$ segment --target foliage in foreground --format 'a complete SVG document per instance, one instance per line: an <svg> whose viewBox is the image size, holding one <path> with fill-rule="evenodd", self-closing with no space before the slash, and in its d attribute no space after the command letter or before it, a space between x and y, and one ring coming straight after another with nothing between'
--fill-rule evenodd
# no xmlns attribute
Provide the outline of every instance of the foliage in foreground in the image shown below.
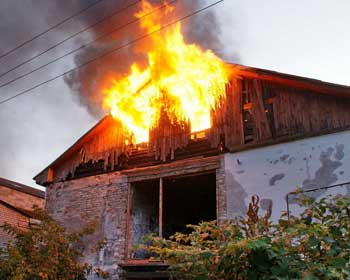
<svg viewBox="0 0 350 280"><path fill-rule="evenodd" d="M33 226L28 230L21 230L8 224L1 226L2 229L14 236L13 241L9 243L5 249L0 249L0 279L9 280L40 280L44 279L55 280L85 280L88 274L95 272L103 277L107 276L102 270L93 270L90 264L79 262L82 255L83 249L82 240L83 236L94 233L94 227L92 224L78 232L72 233L68 233L65 228L56 222L42 210L37 208L33 210L35 216L40 222Z"/></svg>
<svg viewBox="0 0 350 280"><path fill-rule="evenodd" d="M169 263L172 273L180 279L234 279L239 280L252 279L350 279L350 216L349 199L344 197L324 198L317 202L305 196L300 202L305 208L304 212L298 217L290 217L289 221L282 216L278 224L274 224L269 220L270 212L262 217L258 216L258 197L253 197L246 218L238 219L224 223L219 226L216 221L210 222L203 222L198 225L189 225L193 232L189 234L175 234L169 241L153 236L146 237L147 246L143 245L142 248L158 255L160 259Z"/></svg>

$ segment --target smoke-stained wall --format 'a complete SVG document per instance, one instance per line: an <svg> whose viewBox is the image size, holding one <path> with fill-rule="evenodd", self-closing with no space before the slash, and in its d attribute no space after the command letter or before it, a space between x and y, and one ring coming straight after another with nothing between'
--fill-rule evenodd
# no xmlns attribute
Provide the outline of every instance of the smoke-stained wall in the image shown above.
<svg viewBox="0 0 350 280"><path fill-rule="evenodd" d="M259 195L261 202L261 209L266 211L272 202L272 217L274 221L280 217L281 211L287 211L286 195L299 187L303 190L308 190L330 186L336 184L342 184L350 181L350 175L349 171L350 165L350 131L338 133L291 142L230 154L225 154L225 181L227 197L227 215L229 219L240 215L245 215L248 206L252 195ZM350 191L345 188L335 188L335 190L312 192L313 197L320 197L330 193L339 193L343 194ZM290 200L290 206L291 214L297 213L298 207Z"/></svg>

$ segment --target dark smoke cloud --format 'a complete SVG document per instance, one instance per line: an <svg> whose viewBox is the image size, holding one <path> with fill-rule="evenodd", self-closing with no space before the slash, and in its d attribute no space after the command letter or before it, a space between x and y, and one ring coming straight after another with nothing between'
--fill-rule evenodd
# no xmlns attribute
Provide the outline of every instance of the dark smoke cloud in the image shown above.
<svg viewBox="0 0 350 280"><path fill-rule="evenodd" d="M27 184L33 184L31 178L42 169L79 136L85 132L95 122L85 111L73 102L69 90L63 81L58 80L26 95L22 96L0 106L0 177L4 177ZM65 18L84 8L96 0L77 0L73 1L51 0L0 0L0 55L6 52L45 30ZM67 23L7 56L0 59L0 74L36 54L46 49L56 42L60 41L83 24L81 20L77 19ZM49 78L54 73L61 73L65 71L65 65L58 63L40 73L33 74L26 78L11 85L0 89L0 100L19 92ZM52 60L59 50L52 50L48 55L37 61L0 78L1 84L43 63ZM88 13L84 15L92 18L93 14ZM59 52L66 52L63 47Z"/></svg>
<svg viewBox="0 0 350 280"><path fill-rule="evenodd" d="M30 0L26 1L12 0L0 0L0 32L1 36L0 45L0 55L8 51L47 29L48 27L52 26L94 2L93 0L60 1L58 0L51 1L43 0ZM26 45L16 51L1 59L0 67L0 71L12 67L41 51L46 49L54 43L59 41L76 28L77 24L82 24L82 19L91 17L91 13L87 12L82 16L68 22Z"/></svg>
<svg viewBox="0 0 350 280"><path fill-rule="evenodd" d="M77 98L88 110L93 115L99 118L104 114L102 105L103 95L101 92L101 86L105 77L111 72L120 74L127 73L132 63L136 62L141 63L146 61L146 54L141 54L138 45L133 45L116 52L93 63L65 77L65 81L75 93ZM182 23L184 35L187 43L195 43L199 45L204 49L211 49L215 51L220 51L223 47L220 39L220 29L214 11L208 10L187 20ZM83 64L84 62L105 52L112 48L115 48L135 39L146 33L140 29L137 23L121 30L109 37L99 41L95 44L84 49L84 51L76 55L74 59L77 65ZM140 6L139 4L121 15L115 16L106 24L95 29L92 33L92 37L122 25L134 19L134 13L139 10ZM178 0L175 5L176 9L171 19L167 19L168 21L173 20L190 13L205 6L207 1L199 0ZM117 9L134 2L132 0L121 3L116 1L108 6L109 11ZM159 6L163 1L157 0L153 0L152 3ZM107 11L101 9L99 13L104 13Z"/></svg>
<svg viewBox="0 0 350 280"><path fill-rule="evenodd" d="M1 106L0 115L1 136L0 141L0 176L19 181L26 184L32 184L31 178L51 162L85 132L103 115L99 87L99 83L108 72L124 73L134 61L145 61L145 56L137 52L135 47L130 47L105 58L65 78L65 82L60 79ZM4 53L97 0L25 0L0 0L0 54ZM126 5L136 0L105 0L79 17L50 32L12 54L0 59L0 74L32 56L38 53L107 15L117 8ZM54 64L6 88L0 88L0 100L66 71L75 64L79 64L116 46L134 39L145 32L134 25L104 40L97 43L76 55ZM85 33L57 49L52 50L47 54L4 77L0 78L0 84L43 64L85 43L98 35L130 20L137 9L119 15L90 33ZM183 22L188 43L195 42L205 48L220 49L216 19L210 11ZM201 6L205 5L206 0L178 0L178 16L189 13ZM161 0L154 0L155 4Z"/></svg>

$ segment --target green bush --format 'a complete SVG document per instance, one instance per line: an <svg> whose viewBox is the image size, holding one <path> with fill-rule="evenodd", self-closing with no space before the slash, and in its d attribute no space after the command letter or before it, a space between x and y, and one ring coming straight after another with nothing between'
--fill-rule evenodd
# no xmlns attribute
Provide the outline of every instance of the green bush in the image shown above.
<svg viewBox="0 0 350 280"><path fill-rule="evenodd" d="M33 213L40 222L26 230L21 230L8 224L2 225L1 228L11 234L15 238L4 249L0 249L0 279L5 280L39 280L43 279L54 280L85 280L88 274L95 272L103 277L107 275L102 271L97 269L93 270L91 265L79 261L83 255L83 250L82 239L85 235L94 233L94 226L90 225L79 232L69 233L60 224L56 222L42 210L36 208Z"/></svg>
<svg viewBox="0 0 350 280"><path fill-rule="evenodd" d="M350 216L349 199L345 197L327 198L317 201L305 196L299 201L304 207L305 211L298 217L290 217L289 221L284 214L276 225L270 221L271 210L263 217L258 216L259 206L259 197L253 197L246 218L237 219L219 224L215 221L209 222L203 222L198 225L188 225L193 231L189 234L176 233L169 241L153 236L146 237L146 243L140 247L158 255L160 260L167 262L170 266L170 271L180 279L234 279L238 280L271 279L350 279L350 262L349 258L350 246Z"/></svg>

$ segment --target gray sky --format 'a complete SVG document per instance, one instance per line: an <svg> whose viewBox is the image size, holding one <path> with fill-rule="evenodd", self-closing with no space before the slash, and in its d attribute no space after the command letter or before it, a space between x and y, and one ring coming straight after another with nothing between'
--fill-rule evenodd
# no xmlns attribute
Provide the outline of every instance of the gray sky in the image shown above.
<svg viewBox="0 0 350 280"><path fill-rule="evenodd" d="M205 46L210 46L226 60L246 65L263 68L349 85L350 79L348 72L350 65L350 38L349 34L350 22L350 1L346 0L295 0L291 1L271 0L265 1L255 0L227 1L212 9L219 24L214 23L215 18L204 14L183 24L188 25L187 34L196 37L196 41ZM0 176L34 186L33 177L57 157L98 120L97 114L91 115L82 101L80 95L69 87L63 79L59 79L33 91L32 94L22 96L0 106ZM85 6L94 1L30 0L0 0L0 54L29 38ZM107 5L115 5L124 1L105 0L104 4L86 15L36 41L31 45L6 58L0 60L0 73L44 48L64 38L73 32L92 22L105 13ZM63 61L33 75L16 84L0 89L0 97L4 98L73 67L77 61L77 57L69 57ZM45 57L8 76L0 78L0 84L29 69L53 58L90 39L93 32L80 37L76 40L50 53ZM219 41L211 44L204 40L202 33L191 34L196 28L188 28L196 25L193 21L206 23L207 28L211 27L212 37L219 36L222 48ZM196 5L201 6L214 1L196 0ZM188 0L184 7L191 7L193 2Z"/></svg>

